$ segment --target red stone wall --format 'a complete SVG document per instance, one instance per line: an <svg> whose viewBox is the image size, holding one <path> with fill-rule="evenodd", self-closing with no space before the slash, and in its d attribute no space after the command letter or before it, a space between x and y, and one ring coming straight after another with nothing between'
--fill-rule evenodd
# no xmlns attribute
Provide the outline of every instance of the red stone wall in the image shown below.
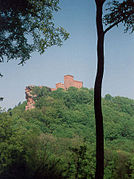
<svg viewBox="0 0 134 179"><path fill-rule="evenodd" d="M58 89L54 88L51 88L51 91L56 91Z"/></svg>
<svg viewBox="0 0 134 179"><path fill-rule="evenodd" d="M82 88L83 86L83 82L78 81L74 80L73 85L74 87L78 88Z"/></svg>
<svg viewBox="0 0 134 179"><path fill-rule="evenodd" d="M64 84L60 83L57 83L56 85L56 89L61 88L65 89Z"/></svg>

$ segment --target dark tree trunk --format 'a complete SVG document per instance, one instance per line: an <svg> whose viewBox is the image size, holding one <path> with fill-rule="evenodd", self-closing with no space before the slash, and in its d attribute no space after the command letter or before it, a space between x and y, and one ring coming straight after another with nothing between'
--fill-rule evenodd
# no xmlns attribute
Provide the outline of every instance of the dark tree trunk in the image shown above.
<svg viewBox="0 0 134 179"><path fill-rule="evenodd" d="M103 179L104 171L104 143L103 124L103 119L101 103L101 94L102 82L104 70L104 34L102 22L102 11L103 3L99 1L100 2L96 1L96 6L97 10L96 15L97 35L98 35L97 44L97 54L98 60L97 69L97 73L95 82L94 93L94 107L95 111L96 129L96 170L95 179Z"/></svg>

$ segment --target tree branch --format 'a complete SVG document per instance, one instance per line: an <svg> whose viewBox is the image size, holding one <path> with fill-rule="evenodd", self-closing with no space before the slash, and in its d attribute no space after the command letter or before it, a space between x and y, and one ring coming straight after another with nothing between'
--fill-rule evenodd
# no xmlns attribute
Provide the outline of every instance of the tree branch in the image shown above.
<svg viewBox="0 0 134 179"><path fill-rule="evenodd" d="M106 32L107 32L112 28L117 25L121 22L124 21L122 20L124 19L120 20L114 23L104 30L104 34L106 34Z"/></svg>
<svg viewBox="0 0 134 179"><path fill-rule="evenodd" d="M117 25L121 22L127 19L128 19L129 16L133 14L133 11L130 11L128 15L123 17L123 18L117 21L104 30L104 36L106 33L107 32L112 28Z"/></svg>

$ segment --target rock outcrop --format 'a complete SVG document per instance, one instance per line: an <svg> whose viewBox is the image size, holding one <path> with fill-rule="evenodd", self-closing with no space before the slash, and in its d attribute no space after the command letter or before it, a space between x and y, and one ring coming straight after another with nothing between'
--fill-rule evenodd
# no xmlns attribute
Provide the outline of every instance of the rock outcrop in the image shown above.
<svg viewBox="0 0 134 179"><path fill-rule="evenodd" d="M26 98L27 100L27 104L25 108L25 110L34 109L35 108L34 104L35 105L34 97L37 97L34 95L32 95L32 90L34 87L32 84L31 86L27 86L25 89Z"/></svg>

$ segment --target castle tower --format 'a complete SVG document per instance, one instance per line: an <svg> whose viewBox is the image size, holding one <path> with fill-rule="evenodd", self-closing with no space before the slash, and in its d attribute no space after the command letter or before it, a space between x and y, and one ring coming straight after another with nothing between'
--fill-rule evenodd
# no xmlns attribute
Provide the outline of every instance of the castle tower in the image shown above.
<svg viewBox="0 0 134 179"><path fill-rule="evenodd" d="M73 83L74 79L72 78L75 78L71 75L65 75L64 78L64 83L65 89L67 89L72 86L73 86Z"/></svg>
<svg viewBox="0 0 134 179"><path fill-rule="evenodd" d="M73 78L75 78L71 75L65 75L64 78L64 83L65 89L67 89L72 86L72 87L81 88L83 87L83 82L74 80Z"/></svg>

